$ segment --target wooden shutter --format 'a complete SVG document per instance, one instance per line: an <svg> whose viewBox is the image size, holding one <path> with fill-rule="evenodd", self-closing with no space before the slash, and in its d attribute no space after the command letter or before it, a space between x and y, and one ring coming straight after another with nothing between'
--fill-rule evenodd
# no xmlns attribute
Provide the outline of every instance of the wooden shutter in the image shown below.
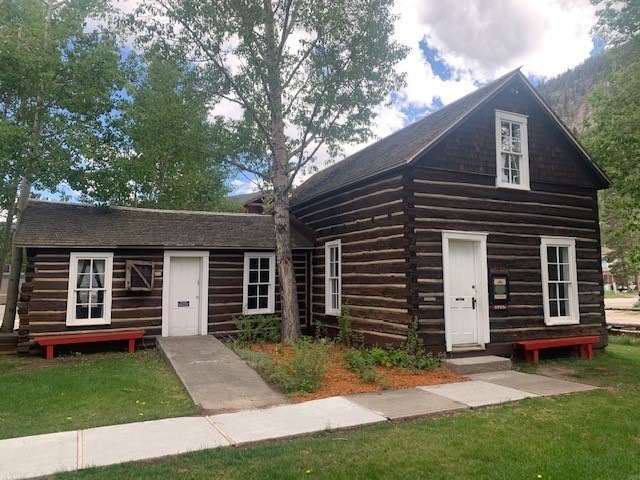
<svg viewBox="0 0 640 480"><path fill-rule="evenodd" d="M149 291L153 290L154 285L155 271L154 262L150 261L132 260L126 260L126 269L125 288L130 291Z"/></svg>

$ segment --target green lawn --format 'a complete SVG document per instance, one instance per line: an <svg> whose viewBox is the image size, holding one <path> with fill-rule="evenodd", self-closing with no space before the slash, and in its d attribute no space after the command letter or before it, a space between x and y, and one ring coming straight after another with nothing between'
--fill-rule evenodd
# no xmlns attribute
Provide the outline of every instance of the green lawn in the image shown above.
<svg viewBox="0 0 640 480"><path fill-rule="evenodd" d="M199 479L204 478L245 479L440 479L537 479L539 474L544 479L640 479L640 344L613 339L608 351L591 361L565 360L544 364L542 368L573 372L574 377L604 387L598 392L541 399L528 399L519 403L441 418L397 424L388 424L346 432L325 433L314 437L248 447L203 451L152 462L128 464L58 475L59 479L79 478L96 479L161 478Z"/></svg>
<svg viewBox="0 0 640 480"><path fill-rule="evenodd" d="M58 358L48 361L41 358L27 358L15 356L0 356L0 438L12 437L169 417L194 414L197 409L173 372L156 350L138 352L134 354L122 353L91 354Z"/></svg>

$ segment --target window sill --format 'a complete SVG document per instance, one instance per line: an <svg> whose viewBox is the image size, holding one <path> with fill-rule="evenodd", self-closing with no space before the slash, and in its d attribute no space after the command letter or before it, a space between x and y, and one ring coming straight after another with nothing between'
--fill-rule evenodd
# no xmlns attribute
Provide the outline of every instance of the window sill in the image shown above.
<svg viewBox="0 0 640 480"><path fill-rule="evenodd" d="M510 184L496 183L496 188L500 188L514 190L520 190L529 191L531 190L530 185L522 185Z"/></svg>
<svg viewBox="0 0 640 480"><path fill-rule="evenodd" d="M250 310L246 309L245 311L244 309L243 315L257 315L270 314L274 314L276 310L272 309L260 309Z"/></svg>
<svg viewBox="0 0 640 480"><path fill-rule="evenodd" d="M104 319L106 320L98 319L100 320L82 321L83 320L67 321L65 325L69 327L88 326L112 325L110 319Z"/></svg>
<svg viewBox="0 0 640 480"><path fill-rule="evenodd" d="M554 326L573 325L577 325L581 322L579 320L568 318L560 318L556 319L545 319L545 325L548 326Z"/></svg>

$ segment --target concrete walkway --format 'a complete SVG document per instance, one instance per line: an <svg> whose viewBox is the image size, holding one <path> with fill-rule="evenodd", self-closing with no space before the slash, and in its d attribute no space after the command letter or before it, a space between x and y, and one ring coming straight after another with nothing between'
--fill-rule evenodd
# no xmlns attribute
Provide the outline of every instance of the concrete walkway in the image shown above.
<svg viewBox="0 0 640 480"><path fill-rule="evenodd" d="M170 363L192 398L195 404L211 413L215 413L260 408L289 403L289 399L271 388L257 373L219 340L212 336L172 337L162 337L157 339L158 348Z"/></svg>
<svg viewBox="0 0 640 480"><path fill-rule="evenodd" d="M368 425L390 421L446 414L528 398L593 390L597 387L541 376L509 371L470 375L472 381L330 398L269 408L197 417L183 417L2 440L0 440L0 479L26 478L98 466L102 466L179 454L191 451L238 445L266 440L287 438L322 431Z"/></svg>

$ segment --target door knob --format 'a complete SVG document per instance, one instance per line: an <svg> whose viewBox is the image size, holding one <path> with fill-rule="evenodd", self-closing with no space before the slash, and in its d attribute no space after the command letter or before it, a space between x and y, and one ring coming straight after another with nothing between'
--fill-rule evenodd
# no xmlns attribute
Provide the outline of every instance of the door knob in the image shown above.
<svg viewBox="0 0 640 480"><path fill-rule="evenodd" d="M474 309L475 311L476 305L476 298L474 297L472 297L472 309Z"/></svg>

